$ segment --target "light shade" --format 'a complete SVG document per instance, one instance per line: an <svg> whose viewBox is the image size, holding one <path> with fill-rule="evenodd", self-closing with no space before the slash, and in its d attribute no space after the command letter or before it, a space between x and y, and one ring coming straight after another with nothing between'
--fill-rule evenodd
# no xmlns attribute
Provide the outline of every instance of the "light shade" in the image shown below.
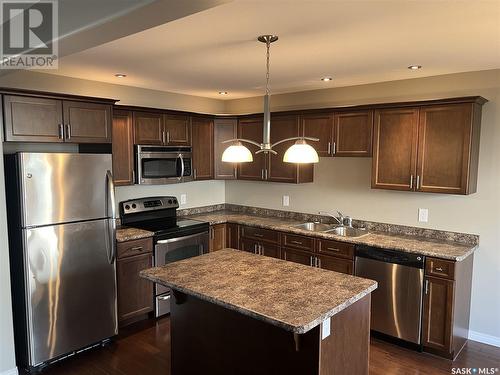
<svg viewBox="0 0 500 375"><path fill-rule="evenodd" d="M248 148L244 146L241 142L238 142L233 145L229 146L222 154L222 161L225 162L237 163L248 162L252 162L253 158L252 154Z"/></svg>
<svg viewBox="0 0 500 375"><path fill-rule="evenodd" d="M284 162L304 164L307 163L315 163L319 162L319 158L317 153L315 149L311 146L303 139L300 139L295 142L295 144L288 148L284 155L283 160Z"/></svg>

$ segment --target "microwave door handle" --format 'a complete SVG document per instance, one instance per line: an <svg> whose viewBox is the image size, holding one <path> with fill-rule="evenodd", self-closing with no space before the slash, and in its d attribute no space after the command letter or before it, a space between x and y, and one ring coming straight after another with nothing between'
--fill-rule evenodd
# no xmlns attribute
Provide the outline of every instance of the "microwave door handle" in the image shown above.
<svg viewBox="0 0 500 375"><path fill-rule="evenodd" d="M180 159L181 165L181 172L179 177L178 175L178 178L179 182L183 178L185 169L183 155L181 154L179 154L178 157Z"/></svg>

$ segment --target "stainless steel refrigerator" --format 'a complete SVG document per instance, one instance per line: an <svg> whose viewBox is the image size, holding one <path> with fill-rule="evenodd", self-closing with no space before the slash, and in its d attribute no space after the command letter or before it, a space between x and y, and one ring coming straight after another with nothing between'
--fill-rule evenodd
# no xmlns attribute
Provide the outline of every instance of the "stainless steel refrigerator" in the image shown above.
<svg viewBox="0 0 500 375"><path fill-rule="evenodd" d="M118 333L117 317L115 247L115 214L114 187L111 172L111 155L98 154L44 153L19 153L5 157L12 289L17 361L19 366L27 368L39 367L68 354L73 354L84 348L101 343Z"/></svg>

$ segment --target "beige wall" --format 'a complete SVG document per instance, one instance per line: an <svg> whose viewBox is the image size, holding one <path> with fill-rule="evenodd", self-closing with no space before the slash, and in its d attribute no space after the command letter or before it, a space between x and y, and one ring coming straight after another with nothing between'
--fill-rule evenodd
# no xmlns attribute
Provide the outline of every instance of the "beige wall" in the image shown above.
<svg viewBox="0 0 500 375"><path fill-rule="evenodd" d="M375 190L370 189L371 158L322 158L316 166L314 183L298 185L236 181L227 181L226 186L226 202L281 209L282 194L290 195L290 210L313 213L323 210L340 210L356 218L384 222L479 234L481 245L475 256L472 303L471 329L479 334L492 336L500 346L500 143L500 70L496 70L376 84L273 96L271 101L273 110L335 105L342 105L450 97L472 95L482 95L490 101L483 108L478 193L468 196L460 196ZM227 103L228 112L261 112L261 98L252 98L247 100L238 100ZM417 211L419 207L429 209L429 220L427 224L417 223ZM482 338L476 334L474 338Z"/></svg>

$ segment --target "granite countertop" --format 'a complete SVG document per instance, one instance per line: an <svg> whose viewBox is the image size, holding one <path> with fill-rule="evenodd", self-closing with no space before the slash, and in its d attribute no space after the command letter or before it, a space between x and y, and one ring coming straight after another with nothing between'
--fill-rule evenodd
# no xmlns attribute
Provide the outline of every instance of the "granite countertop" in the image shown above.
<svg viewBox="0 0 500 375"><path fill-rule="evenodd" d="M292 227L302 222L285 218L260 216L234 212L235 211L216 211L205 214L200 214L188 216L190 218L209 222L211 225L225 223L233 223L292 233L308 236L327 239L356 244L360 244L382 248L395 249L395 250L457 261L462 261L476 250L477 245L470 245L457 242L413 236L397 235L385 232L374 232L370 231L369 234L359 237L344 237L329 233L315 232Z"/></svg>
<svg viewBox="0 0 500 375"><path fill-rule="evenodd" d="M146 230L130 227L121 227L116 229L116 241L119 242L124 242L139 239L153 237L154 233Z"/></svg>
<svg viewBox="0 0 500 375"><path fill-rule="evenodd" d="M258 255L232 249L224 249L219 251L183 260L166 265L141 271L141 276L152 281L210 302L269 323L295 333L302 334L317 326L326 319L338 313L375 290L378 285L375 281Z"/></svg>

